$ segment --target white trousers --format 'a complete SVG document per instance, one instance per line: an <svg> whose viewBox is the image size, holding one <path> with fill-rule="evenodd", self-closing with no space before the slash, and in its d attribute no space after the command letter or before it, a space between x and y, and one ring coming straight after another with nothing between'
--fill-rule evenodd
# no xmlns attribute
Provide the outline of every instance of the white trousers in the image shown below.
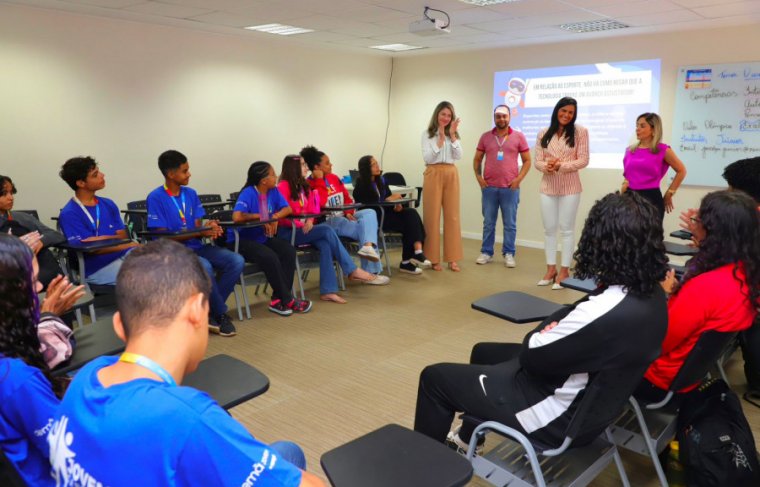
<svg viewBox="0 0 760 487"><path fill-rule="evenodd" d="M545 230L545 252L547 265L556 265L557 235L558 230L561 240L561 267L570 267L575 244L574 237L575 222L581 194L576 194L561 196L540 195L542 218Z"/></svg>

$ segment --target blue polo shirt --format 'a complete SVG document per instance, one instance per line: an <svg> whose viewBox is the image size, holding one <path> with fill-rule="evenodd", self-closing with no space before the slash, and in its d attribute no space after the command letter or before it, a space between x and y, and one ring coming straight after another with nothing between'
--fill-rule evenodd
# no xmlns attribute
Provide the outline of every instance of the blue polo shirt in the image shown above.
<svg viewBox="0 0 760 487"><path fill-rule="evenodd" d="M83 206L92 219L88 218L83 209L71 198L59 214L59 224L69 243L76 244L87 238L95 236L115 235L118 230L126 230L118 207L111 199L98 197L96 206ZM121 251L104 254L85 254L85 268L87 277L125 255L130 249L125 249Z"/></svg>
<svg viewBox="0 0 760 487"><path fill-rule="evenodd" d="M47 435L52 425L55 411L60 401L54 396L50 383L39 369L28 365L23 360L16 358L8 358L0 355L0 448L29 486L51 486L56 485L51 475L48 453Z"/></svg>
<svg viewBox="0 0 760 487"><path fill-rule="evenodd" d="M197 228L195 221L207 215L195 190L186 186L181 186L179 196L170 196L162 185L150 192L147 198L147 228L152 229L164 228L171 231L178 231L184 228L191 229ZM193 250L199 250L203 245L200 239L194 238L181 242ZM181 210L185 216L185 224L180 215Z"/></svg>
<svg viewBox="0 0 760 487"><path fill-rule="evenodd" d="M253 214L259 214L260 210L259 193L256 188L252 186L248 186L241 191L233 210ZM289 206L287 201L276 187L268 191L266 195L267 199L268 211L270 216L284 208ZM263 227L240 229L239 231L240 239L249 239L263 244L266 240L266 236ZM234 242L234 233L231 229L227 229L227 242Z"/></svg>
<svg viewBox="0 0 760 487"><path fill-rule="evenodd" d="M52 471L62 485L145 486L219 486L278 487L299 486L302 471L283 459L266 445L256 440L233 418L205 393L189 387L176 386L150 379L138 379L104 388L96 376L99 370L116 362L117 357L101 357L88 364L75 376L57 412L55 422L49 437Z"/></svg>

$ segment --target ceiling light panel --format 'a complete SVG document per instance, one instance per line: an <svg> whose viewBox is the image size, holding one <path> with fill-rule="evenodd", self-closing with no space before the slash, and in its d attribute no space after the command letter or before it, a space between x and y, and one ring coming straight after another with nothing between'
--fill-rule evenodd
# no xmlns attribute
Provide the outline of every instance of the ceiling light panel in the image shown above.
<svg viewBox="0 0 760 487"><path fill-rule="evenodd" d="M369 48L388 51L398 52L412 50L420 49L424 49L424 47L405 44L388 44L386 45L369 46L371 47Z"/></svg>
<svg viewBox="0 0 760 487"><path fill-rule="evenodd" d="M517 2L522 0L460 0L460 2L467 4L479 6L488 6L507 3L512 3Z"/></svg>
<svg viewBox="0 0 760 487"><path fill-rule="evenodd" d="M559 25L558 27L565 30L577 33L585 33L606 31L627 28L631 26L609 18L604 20L598 20L582 22L578 22Z"/></svg>
<svg viewBox="0 0 760 487"><path fill-rule="evenodd" d="M266 24L255 26L251 26L245 27L246 30L250 30L280 35L292 35L313 32L315 30L281 24L273 23L271 24Z"/></svg>

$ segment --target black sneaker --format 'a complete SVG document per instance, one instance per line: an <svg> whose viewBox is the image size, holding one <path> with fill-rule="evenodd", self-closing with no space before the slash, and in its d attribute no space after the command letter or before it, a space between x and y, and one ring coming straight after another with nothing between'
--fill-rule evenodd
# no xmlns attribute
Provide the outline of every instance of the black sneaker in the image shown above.
<svg viewBox="0 0 760 487"><path fill-rule="evenodd" d="M410 262L404 263L402 262L399 267L401 272L403 272L413 274L418 274L416 275L422 274L422 270Z"/></svg>
<svg viewBox="0 0 760 487"><path fill-rule="evenodd" d="M229 316L225 312L217 317L217 321L219 324L219 335L224 337L228 337L236 335L236 329Z"/></svg>
<svg viewBox="0 0 760 487"><path fill-rule="evenodd" d="M220 326L216 318L209 315L208 324L208 328L210 333L217 334L221 333L220 332Z"/></svg>
<svg viewBox="0 0 760 487"><path fill-rule="evenodd" d="M296 313L306 313L310 311L312 307L312 302L308 300L302 300L294 299L286 306L291 310Z"/></svg>
<svg viewBox="0 0 760 487"><path fill-rule="evenodd" d="M424 269L428 269L432 267L431 261L427 259L423 253L416 253L410 260L412 264L420 268Z"/></svg>
<svg viewBox="0 0 760 487"><path fill-rule="evenodd" d="M276 299L271 301L269 305L269 311L278 314L282 316L289 316L293 314L293 310L287 305L283 303L280 299Z"/></svg>

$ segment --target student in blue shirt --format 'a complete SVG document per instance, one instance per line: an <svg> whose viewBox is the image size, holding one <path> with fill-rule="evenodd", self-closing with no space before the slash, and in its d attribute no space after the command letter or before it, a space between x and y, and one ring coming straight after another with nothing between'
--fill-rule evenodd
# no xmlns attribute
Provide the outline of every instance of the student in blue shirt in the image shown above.
<svg viewBox="0 0 760 487"><path fill-rule="evenodd" d="M208 275L190 249L168 239L160 239L136 249L125 259L116 286L117 311L113 320L116 333L126 341L126 351L119 357L102 357L85 366L75 377L58 409L48 438L52 473L59 485L158 486L205 486L240 485L260 487L323 486L319 479L303 470L303 454L293 443L267 445L257 440L205 393L180 385L184 377L195 369L205 354L208 342L207 322L211 284ZM301 464L300 468L289 461L288 456Z"/></svg>
<svg viewBox="0 0 760 487"><path fill-rule="evenodd" d="M110 199L96 196L96 192L105 187L105 174L99 170L98 163L90 156L71 158L64 163L58 175L76 192L59 214L59 224L69 243L85 243L117 238L125 240L128 236L118 206ZM131 242L84 254L85 278L88 283L98 285L114 285L124 257L137 243Z"/></svg>
<svg viewBox="0 0 760 487"><path fill-rule="evenodd" d="M48 369L41 353L36 327L39 316L36 293L43 288L38 279L39 267L30 248L17 237L0 233L0 448L28 485L41 486L55 485L51 477L46 436L52 425L55 410L60 402L52 390Z"/></svg>
<svg viewBox="0 0 760 487"><path fill-rule="evenodd" d="M191 176L188 160L183 154L175 150L168 150L159 156L158 165L165 179L165 183L154 190L147 196L147 225L149 229L174 231L191 230L202 226L201 220L206 214L195 190L187 186ZM215 220L207 220L206 225L207 229L175 238L196 253L212 280L212 288L210 298L210 311L209 330L222 336L234 336L237 332L227 312L226 300L233 291L243 269L244 261L242 256L224 248L203 243L199 238L208 237L215 239L223 235L224 231Z"/></svg>
<svg viewBox="0 0 760 487"><path fill-rule="evenodd" d="M273 292L269 307L271 312L284 316L308 312L313 305L310 301L296 299L292 293L293 282L295 270L296 250L289 242L277 237L278 221L273 221L262 226L238 230L239 236L238 251L247 261L258 264L264 272ZM264 220L275 220L286 217L292 213L289 204L276 188L277 181L274 169L268 162L258 161L249 166L246 183L240 193L234 208L232 218L234 222L242 224ZM227 229L227 247L234 250L235 241L234 230Z"/></svg>

